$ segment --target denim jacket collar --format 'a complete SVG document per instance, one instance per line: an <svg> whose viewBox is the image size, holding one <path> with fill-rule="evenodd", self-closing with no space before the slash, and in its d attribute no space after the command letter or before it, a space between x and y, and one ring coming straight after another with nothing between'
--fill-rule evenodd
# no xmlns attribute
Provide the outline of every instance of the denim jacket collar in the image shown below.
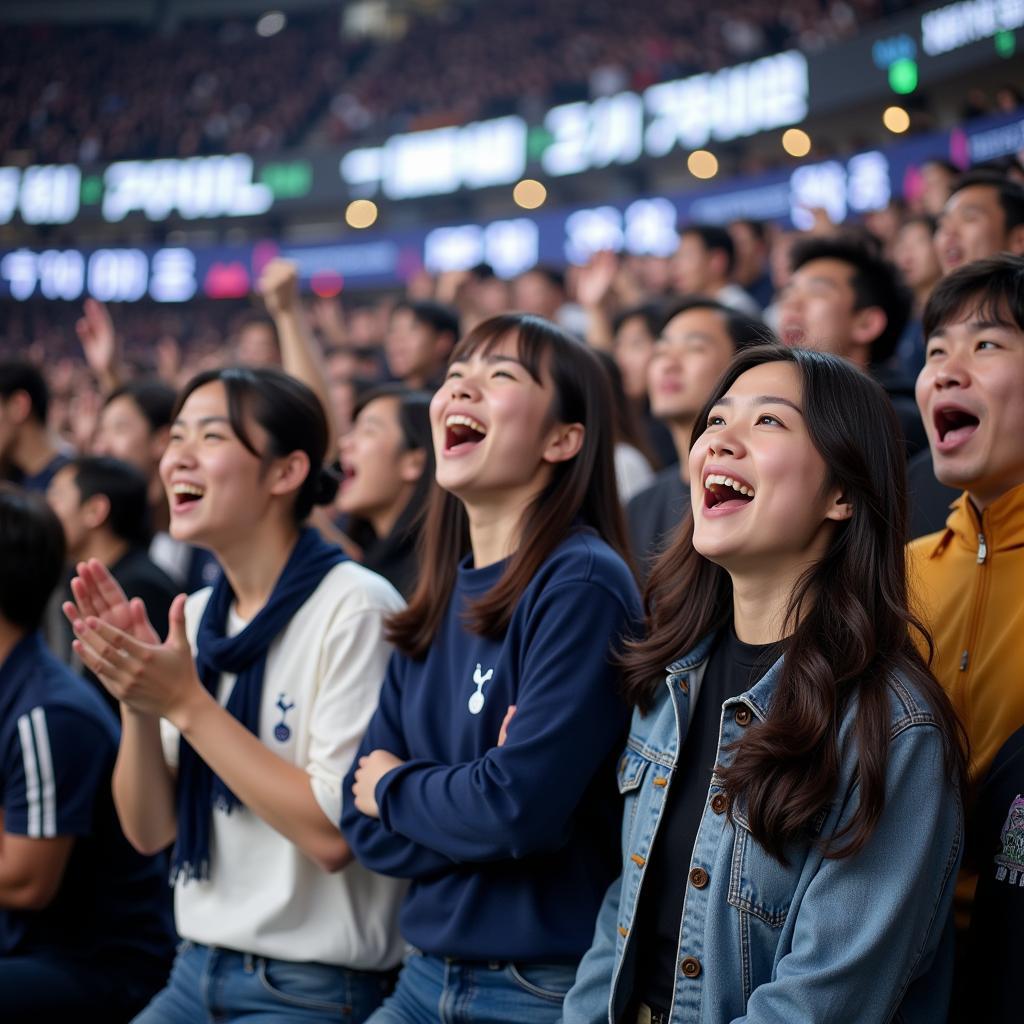
<svg viewBox="0 0 1024 1024"><path fill-rule="evenodd" d="M761 721L767 717L773 695L782 671L783 657L779 657L757 683L747 691L728 700L727 704L738 702L746 703ZM712 648L717 632L712 632L699 641L688 653L666 667L666 683L675 702L678 685L688 674L706 662ZM682 735L686 730L680 730Z"/></svg>

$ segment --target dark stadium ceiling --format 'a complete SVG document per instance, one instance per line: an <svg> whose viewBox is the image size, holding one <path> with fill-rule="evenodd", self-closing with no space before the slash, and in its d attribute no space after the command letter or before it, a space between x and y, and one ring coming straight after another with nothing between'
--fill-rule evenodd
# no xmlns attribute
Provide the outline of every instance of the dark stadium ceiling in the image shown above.
<svg viewBox="0 0 1024 1024"><path fill-rule="evenodd" d="M130 23L168 27L184 20L257 18L271 10L295 15L335 9L341 12L347 9L346 17L361 7L368 22L387 19L389 15L411 12L435 12L451 7L467 6L477 0L4 0L0 5L0 22L45 24Z"/></svg>

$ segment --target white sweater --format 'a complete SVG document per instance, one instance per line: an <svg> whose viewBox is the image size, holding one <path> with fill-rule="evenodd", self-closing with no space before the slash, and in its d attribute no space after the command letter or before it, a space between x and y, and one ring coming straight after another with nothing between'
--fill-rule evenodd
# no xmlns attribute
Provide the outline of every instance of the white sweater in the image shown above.
<svg viewBox="0 0 1024 1024"><path fill-rule="evenodd" d="M367 970L384 970L397 964L404 950L396 919L406 884L371 873L354 861L340 873L328 874L255 814L241 807L229 814L215 810L212 816L209 880L177 883L175 897L177 931L187 940L290 961L313 961ZM278 756L307 770L314 795L327 818L337 826L341 809L341 785L375 708L391 648L383 638L383 618L403 606L401 597L386 580L352 561L335 566L268 649L258 737ZM191 595L186 606L186 627L194 651L198 626L212 591L208 588ZM177 763L179 736L167 721L162 722L165 758L172 767ZM217 697L225 704L236 677L223 675ZM246 623L230 612L228 634L239 633Z"/></svg>

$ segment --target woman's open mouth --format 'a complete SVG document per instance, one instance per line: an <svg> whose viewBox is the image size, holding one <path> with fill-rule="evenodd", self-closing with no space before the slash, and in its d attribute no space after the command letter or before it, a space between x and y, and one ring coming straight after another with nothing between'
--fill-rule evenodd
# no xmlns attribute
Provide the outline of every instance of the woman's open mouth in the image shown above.
<svg viewBox="0 0 1024 1024"><path fill-rule="evenodd" d="M445 452L453 454L467 452L484 440L488 429L478 421L464 414L452 414L445 420Z"/></svg>
<svg viewBox="0 0 1024 1024"><path fill-rule="evenodd" d="M171 485L171 512L187 512L197 507L207 489L196 484L178 483Z"/></svg>
<svg viewBox="0 0 1024 1024"><path fill-rule="evenodd" d="M755 495L754 488L742 480L722 474L711 473L704 478L704 508L709 511L713 510L719 513L725 513L743 508L753 500Z"/></svg>

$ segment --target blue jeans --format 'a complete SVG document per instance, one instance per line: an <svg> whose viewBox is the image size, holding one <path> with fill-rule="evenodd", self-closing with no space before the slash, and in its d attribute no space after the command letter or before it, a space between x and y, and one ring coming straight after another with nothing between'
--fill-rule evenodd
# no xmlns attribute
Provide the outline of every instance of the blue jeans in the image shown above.
<svg viewBox="0 0 1024 1024"><path fill-rule="evenodd" d="M556 1024L561 1018L563 997L573 983L576 965L543 964L479 963L439 958L414 952L407 958L394 992L370 1019L369 1024L530 1024Z"/></svg>
<svg viewBox="0 0 1024 1024"><path fill-rule="evenodd" d="M179 950L166 988L135 1019L132 1024L283 1024L287 1022L363 1024L391 988L393 973L356 971L326 964L289 962L185 942Z"/></svg>

